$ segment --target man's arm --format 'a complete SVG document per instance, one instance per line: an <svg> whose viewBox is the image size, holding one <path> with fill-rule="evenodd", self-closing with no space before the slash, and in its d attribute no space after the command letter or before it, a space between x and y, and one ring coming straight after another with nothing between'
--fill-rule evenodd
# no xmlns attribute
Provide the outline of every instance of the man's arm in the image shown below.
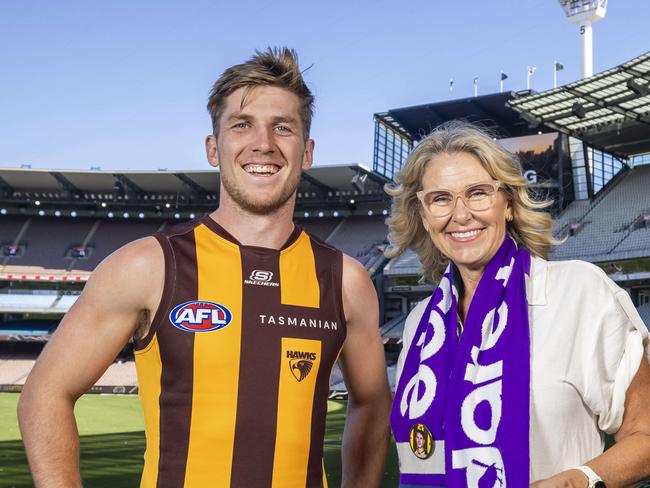
<svg viewBox="0 0 650 488"><path fill-rule="evenodd" d="M347 335L340 358L342 369L349 394L347 414L342 447L343 465L342 487L379 487L383 474L389 439L389 417L391 398L388 386L385 361L382 342L379 332L377 295L365 269L356 260L344 255L343 266L343 302L347 326Z"/></svg>
<svg viewBox="0 0 650 488"><path fill-rule="evenodd" d="M80 487L78 433L73 411L76 400L96 382L139 327L148 328L148 322L160 299L164 280L164 260L162 250L156 240L150 237L132 243L115 252L100 264L87 283L81 296L64 318L33 368L25 384L18 406L19 422L35 485L39 487Z"/></svg>

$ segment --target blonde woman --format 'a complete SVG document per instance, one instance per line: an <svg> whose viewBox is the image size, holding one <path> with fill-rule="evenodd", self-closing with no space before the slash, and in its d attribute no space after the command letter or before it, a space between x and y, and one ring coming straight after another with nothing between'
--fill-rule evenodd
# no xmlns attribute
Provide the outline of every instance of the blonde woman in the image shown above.
<svg viewBox="0 0 650 488"><path fill-rule="evenodd" d="M596 266L581 261L547 262L552 241L550 216L542 210L548 204L530 199L519 163L486 132L470 124L457 122L443 125L421 141L396 179L398 183L386 190L394 197L390 226L388 257L395 257L411 246L421 258L423 277L439 284L433 295L416 306L406 320L391 421L400 460L400 486L491 487L610 487L627 486L650 477L650 380L648 333L627 295ZM416 435L430 439L431 447L424 456L414 450ZM616 445L604 453L604 432L615 435Z"/></svg>

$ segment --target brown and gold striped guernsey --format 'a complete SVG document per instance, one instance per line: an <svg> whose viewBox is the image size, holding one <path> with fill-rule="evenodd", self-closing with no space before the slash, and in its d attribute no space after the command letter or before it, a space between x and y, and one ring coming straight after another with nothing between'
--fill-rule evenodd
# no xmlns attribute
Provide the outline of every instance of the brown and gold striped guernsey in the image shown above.
<svg viewBox="0 0 650 488"><path fill-rule="evenodd" d="M174 226L155 236L164 250L166 275L162 299L147 336L136 342L135 353L147 441L141 487L175 488L184 487L327 487L322 463L324 435L330 372L345 339L346 330L342 304L342 253L296 227L281 250L242 245L208 216L202 220Z"/></svg>

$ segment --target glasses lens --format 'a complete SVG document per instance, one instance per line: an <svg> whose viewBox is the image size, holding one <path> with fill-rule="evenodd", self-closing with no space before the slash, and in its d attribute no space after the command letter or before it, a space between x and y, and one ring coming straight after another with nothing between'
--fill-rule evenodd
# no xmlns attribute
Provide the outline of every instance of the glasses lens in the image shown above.
<svg viewBox="0 0 650 488"><path fill-rule="evenodd" d="M454 204L454 197L449 191L435 191L429 192L424 195L424 200L423 202L428 211L435 216L441 216L450 213Z"/></svg>
<svg viewBox="0 0 650 488"><path fill-rule="evenodd" d="M496 192L494 185L487 184L479 184L468 187L465 192L465 200L469 208L476 211L487 210L492 206Z"/></svg>

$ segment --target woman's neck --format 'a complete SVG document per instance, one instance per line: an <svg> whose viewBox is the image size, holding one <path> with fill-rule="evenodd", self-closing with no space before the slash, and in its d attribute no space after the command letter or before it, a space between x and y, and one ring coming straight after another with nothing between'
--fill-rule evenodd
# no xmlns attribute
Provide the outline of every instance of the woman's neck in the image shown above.
<svg viewBox="0 0 650 488"><path fill-rule="evenodd" d="M463 283L463 293L459 305L459 314L462 321L464 322L471 303L483 273L484 269L477 270L473 270L461 267L457 267Z"/></svg>

